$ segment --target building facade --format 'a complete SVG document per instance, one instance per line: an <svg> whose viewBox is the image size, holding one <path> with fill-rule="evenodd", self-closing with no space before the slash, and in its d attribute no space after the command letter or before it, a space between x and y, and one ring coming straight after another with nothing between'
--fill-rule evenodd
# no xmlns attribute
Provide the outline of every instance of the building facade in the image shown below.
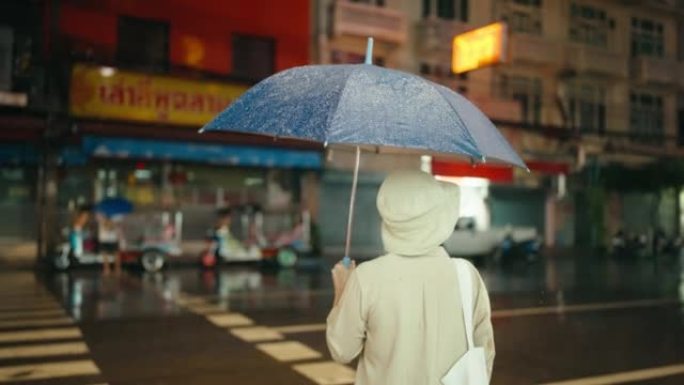
<svg viewBox="0 0 684 385"><path fill-rule="evenodd" d="M376 39L375 63L422 75L463 94L480 107L499 127L530 167L531 173L513 171L501 178L502 172L470 168L456 162L433 160L433 172L447 176L482 176L489 179L491 186L488 198L489 218L493 225L534 225L544 235L547 245L602 244L609 233L623 226L644 228L657 225L641 223L625 210L606 209L602 207L622 207L640 194L603 194L592 186L590 174L607 163L629 167L642 165L663 157L681 157L684 120L682 109L682 41L683 3L673 0L651 1L523 0L366 0L350 1L321 0L317 3L314 29L318 37L314 56L321 63L362 62L367 35ZM452 40L455 35L498 21L506 22L505 55L502 63L456 75L451 72ZM670 214L664 222L674 233L680 219ZM673 207L658 207L659 211L673 211ZM644 204L653 200L651 196L643 198ZM607 204L616 198L620 204ZM670 204L678 199L665 199Z"/></svg>
<svg viewBox="0 0 684 385"><path fill-rule="evenodd" d="M201 244L214 220L214 209L227 206L256 205L274 214L269 222L286 226L300 210L316 210L317 176L322 164L319 146L285 140L275 143L269 139L225 134L198 134L199 128L256 82L276 72L310 62L310 3L305 0L274 2L265 0L220 2L200 1L93 1L67 0L59 1L3 1L0 22L0 38L10 55L0 55L9 61L0 66L0 99L14 102L0 112L2 179L0 183L2 214L16 219L5 223L25 222L19 218L32 218L25 226L0 228L0 238L20 244L39 239L40 254L47 254L58 239L59 230L81 204L92 204L108 197L125 197L134 203L137 211L181 211L184 216L184 239ZM14 101L22 96L26 104Z"/></svg>

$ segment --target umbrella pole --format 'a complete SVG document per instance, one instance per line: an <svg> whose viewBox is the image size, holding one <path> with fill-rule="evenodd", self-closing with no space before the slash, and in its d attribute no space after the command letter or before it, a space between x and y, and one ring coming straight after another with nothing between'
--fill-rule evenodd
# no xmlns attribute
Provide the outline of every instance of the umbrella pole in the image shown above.
<svg viewBox="0 0 684 385"><path fill-rule="evenodd" d="M361 151L359 146L356 146L356 150L355 163L352 183L350 199L348 218L346 233L345 246L345 252L343 262L344 265L348 267L351 263L350 252L353 218L357 188Z"/></svg>

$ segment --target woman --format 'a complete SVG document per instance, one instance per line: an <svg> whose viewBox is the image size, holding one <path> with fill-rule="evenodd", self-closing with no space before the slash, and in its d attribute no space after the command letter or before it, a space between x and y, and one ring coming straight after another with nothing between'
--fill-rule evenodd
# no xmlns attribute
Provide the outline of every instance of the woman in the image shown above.
<svg viewBox="0 0 684 385"><path fill-rule="evenodd" d="M457 185L437 182L431 175L418 171L393 173L383 182L377 197L377 206L382 219L382 238L387 254L356 267L346 268L339 263L332 271L335 290L334 304L327 320L327 343L332 356L338 362L347 363L359 356L356 385L437 385L450 368L466 351L467 347L459 289L453 262L441 245L452 233L458 218L459 192ZM490 377L495 353L488 294L476 269L469 264L473 276L474 330L474 344L485 348L488 369Z"/></svg>

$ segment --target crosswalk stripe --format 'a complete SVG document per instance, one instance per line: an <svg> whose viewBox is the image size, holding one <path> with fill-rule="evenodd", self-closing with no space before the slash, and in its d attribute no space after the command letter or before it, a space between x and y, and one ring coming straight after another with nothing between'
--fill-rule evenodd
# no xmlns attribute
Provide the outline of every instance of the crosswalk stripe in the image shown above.
<svg viewBox="0 0 684 385"><path fill-rule="evenodd" d="M249 327L237 328L231 330L231 334L240 339L247 342L259 342L273 340L280 340L284 339L283 335L271 328L260 326L253 327Z"/></svg>
<svg viewBox="0 0 684 385"><path fill-rule="evenodd" d="M322 385L334 385L353 384L355 380L355 371L348 367L331 361L323 362L302 364L293 366L293 369L311 380L317 384Z"/></svg>
<svg viewBox="0 0 684 385"><path fill-rule="evenodd" d="M247 317L241 314L237 313L227 313L225 314L208 315L207 320L220 327L228 327L245 326L252 325L253 321Z"/></svg>
<svg viewBox="0 0 684 385"><path fill-rule="evenodd" d="M271 328L274 330L284 334L291 334L302 333L326 331L326 323L319 323L317 324L309 324L295 325L275 327Z"/></svg>
<svg viewBox="0 0 684 385"><path fill-rule="evenodd" d="M184 297L176 300L176 303L182 306L195 305L203 305L207 304L207 300L203 298L199 297Z"/></svg>
<svg viewBox="0 0 684 385"><path fill-rule="evenodd" d="M63 309L59 308L60 309L36 310L30 310L20 311L8 313L0 313L0 320L28 319L41 318L57 318L65 315L66 313Z"/></svg>
<svg viewBox="0 0 684 385"><path fill-rule="evenodd" d="M319 359L322 355L320 353L301 343L296 341L283 341L285 342L263 343L257 345L257 348L278 361L285 362L298 361L310 359Z"/></svg>
<svg viewBox="0 0 684 385"><path fill-rule="evenodd" d="M684 364L675 365L639 370L591 377L587 377L578 379L547 383L543 385L600 385L617 384L641 381L650 379L667 377L684 373Z"/></svg>
<svg viewBox="0 0 684 385"><path fill-rule="evenodd" d="M75 361L52 363L46 363L5 367L0 367L0 382L14 382L54 378L70 377L77 376L94 375L99 374L99 370L93 361L89 360L79 360Z"/></svg>
<svg viewBox="0 0 684 385"><path fill-rule="evenodd" d="M0 359L12 359L19 358L40 357L83 354L88 353L87 345L82 342L73 342L71 343L60 343L12 347L0 348Z"/></svg>
<svg viewBox="0 0 684 385"><path fill-rule="evenodd" d="M30 341L56 339L77 338L81 337L81 331L77 328L72 327L70 328L42 329L38 330L15 331L11 332L0 332L0 342L13 342Z"/></svg>
<svg viewBox="0 0 684 385"><path fill-rule="evenodd" d="M0 321L0 329L5 328L32 327L51 326L65 326L73 324L74 322L71 318L67 317L62 317L58 318L36 319L26 319L8 320Z"/></svg>

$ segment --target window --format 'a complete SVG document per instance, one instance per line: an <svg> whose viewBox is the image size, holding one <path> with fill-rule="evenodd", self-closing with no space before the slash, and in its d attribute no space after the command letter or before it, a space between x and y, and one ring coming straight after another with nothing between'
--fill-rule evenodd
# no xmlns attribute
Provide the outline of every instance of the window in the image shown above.
<svg viewBox="0 0 684 385"><path fill-rule="evenodd" d="M467 22L468 20L468 0L423 0L423 17L435 16L441 19L450 20L457 20Z"/></svg>
<svg viewBox="0 0 684 385"><path fill-rule="evenodd" d="M570 10L569 37L571 41L601 47L607 47L608 41L609 31L614 28L614 21L608 17L605 11L591 6L583 5L572 3Z"/></svg>
<svg viewBox="0 0 684 385"><path fill-rule="evenodd" d="M275 72L275 43L272 38L243 35L234 35L232 42L232 51L233 69L232 74L238 77L251 80L260 80L269 76Z"/></svg>
<svg viewBox="0 0 684 385"><path fill-rule="evenodd" d="M650 93L642 92L632 92L630 95L630 131L637 136L638 140L656 143L662 142L664 131L664 109L662 96Z"/></svg>
<svg viewBox="0 0 684 385"><path fill-rule="evenodd" d="M507 23L511 31L515 32L542 35L542 25L541 0L510 0L503 4L503 11L500 18Z"/></svg>
<svg viewBox="0 0 684 385"><path fill-rule="evenodd" d="M528 77L519 76L501 75L499 82L499 93L502 98L515 100L519 102L521 110L521 114L523 123L533 124L537 125L541 123L542 93L542 83L541 79Z"/></svg>
<svg viewBox="0 0 684 385"><path fill-rule="evenodd" d="M578 83L580 84L570 84L569 90L568 115L573 128L578 129L582 132L587 133L595 132L604 133L606 126L606 119L605 88L598 85Z"/></svg>
<svg viewBox="0 0 684 385"><path fill-rule="evenodd" d="M641 56L664 57L664 31L663 24L659 22L655 22L651 20L638 18L632 18L631 25L632 25L631 46L631 50L632 56Z"/></svg>
<svg viewBox="0 0 684 385"><path fill-rule="evenodd" d="M125 66L165 71L169 68L169 28L168 23L132 17L120 17L118 24L118 37L117 58L119 63Z"/></svg>

